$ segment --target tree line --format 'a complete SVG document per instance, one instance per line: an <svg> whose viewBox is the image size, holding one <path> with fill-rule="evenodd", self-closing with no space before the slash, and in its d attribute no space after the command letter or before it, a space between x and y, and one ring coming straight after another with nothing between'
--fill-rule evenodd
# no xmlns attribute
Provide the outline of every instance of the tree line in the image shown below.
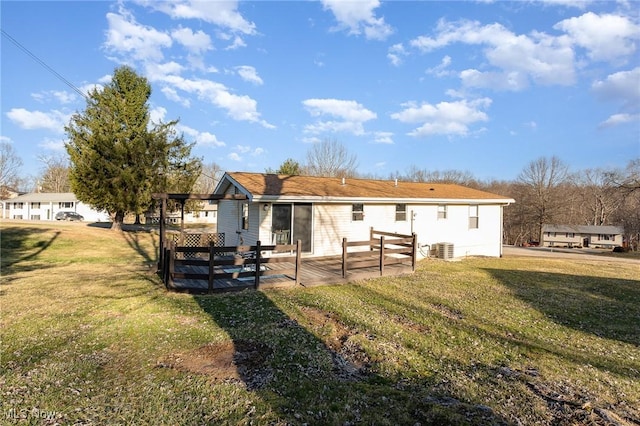
<svg viewBox="0 0 640 426"><path fill-rule="evenodd" d="M396 172L386 176L361 175L357 170L357 157L336 141L324 141L312 146L307 153L305 164L290 158L284 161L278 169L266 171L283 174L297 174L385 179L397 179L401 181L432 182L458 184L513 198L517 202L504 209L504 243L518 245L534 241L540 242L543 224L590 225L614 225L624 228L625 239L632 249L638 250L638 243L640 239L640 158L630 160L624 169L589 169L572 171L569 166L557 157L542 157L532 161L524 167L515 180L500 180L482 181L475 178L471 172L455 170L429 170L413 165L404 172Z"/></svg>
<svg viewBox="0 0 640 426"><path fill-rule="evenodd" d="M67 134L66 156L40 157L44 165L35 190L41 192L74 192L80 201L109 212L113 219L113 229L119 229L126 213L138 215L155 208L153 192L179 192L212 193L222 174L222 169L214 162L204 164L203 159L190 155L194 143L189 143L174 129L178 121L154 123L150 120L148 102L151 95L151 87L146 79L126 65L115 69L111 83L87 93L85 110L74 114L65 129ZM397 179L402 181L435 182L459 184L514 198L516 203L504 209L504 243L517 245L531 241L540 241L543 224L594 225L615 225L623 227L626 239L636 250L640 237L640 158L630 160L624 169L591 169L574 171L558 157L544 157L531 161L514 180L479 181L470 172L454 170L429 170L412 165L404 172L394 172L385 177L359 173L357 157L338 141L326 139L310 146L303 161L287 158L277 169L267 169L266 173L385 179ZM0 145L0 189L24 187L18 170L22 163L9 143L2 141Z"/></svg>

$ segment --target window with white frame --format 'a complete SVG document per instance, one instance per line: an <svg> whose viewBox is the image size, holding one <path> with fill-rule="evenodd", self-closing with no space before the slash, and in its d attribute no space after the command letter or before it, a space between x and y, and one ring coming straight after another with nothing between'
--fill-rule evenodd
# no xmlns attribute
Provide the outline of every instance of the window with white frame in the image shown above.
<svg viewBox="0 0 640 426"><path fill-rule="evenodd" d="M469 228L471 229L475 229L479 228L479 222L478 205L470 205L469 208Z"/></svg>
<svg viewBox="0 0 640 426"><path fill-rule="evenodd" d="M24 205L22 202L15 202L17 203L12 203L14 204L14 208L17 209L23 209Z"/></svg>
<svg viewBox="0 0 640 426"><path fill-rule="evenodd" d="M33 209L40 209L40 202L31 202L30 208L31 207Z"/></svg>
<svg viewBox="0 0 640 426"><path fill-rule="evenodd" d="M353 204L352 205L352 221L363 221L364 219L364 207L363 203L355 203Z"/></svg>
<svg viewBox="0 0 640 426"><path fill-rule="evenodd" d="M396 204L395 215L395 220L398 221L406 221L406 204Z"/></svg>
<svg viewBox="0 0 640 426"><path fill-rule="evenodd" d="M438 219L446 219L447 217L447 206L445 205L438 205L437 216Z"/></svg>
<svg viewBox="0 0 640 426"><path fill-rule="evenodd" d="M74 204L73 202L59 202L58 208L59 207L60 209L69 208L73 208Z"/></svg>

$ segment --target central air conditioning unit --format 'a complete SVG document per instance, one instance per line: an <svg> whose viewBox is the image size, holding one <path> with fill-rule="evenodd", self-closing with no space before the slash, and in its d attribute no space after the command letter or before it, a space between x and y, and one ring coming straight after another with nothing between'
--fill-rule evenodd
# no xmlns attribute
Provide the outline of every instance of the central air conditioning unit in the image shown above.
<svg viewBox="0 0 640 426"><path fill-rule="evenodd" d="M442 243L437 243L436 247L437 249L437 258L446 260L448 259L452 259L454 256L454 245L453 243L441 242Z"/></svg>

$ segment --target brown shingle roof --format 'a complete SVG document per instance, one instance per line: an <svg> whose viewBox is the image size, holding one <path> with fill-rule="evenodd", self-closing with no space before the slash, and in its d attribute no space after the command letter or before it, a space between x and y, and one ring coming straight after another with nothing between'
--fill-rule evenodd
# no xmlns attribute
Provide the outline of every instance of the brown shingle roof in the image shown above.
<svg viewBox="0 0 640 426"><path fill-rule="evenodd" d="M514 202L510 198L454 184L410 182L398 181L396 186L395 181L375 180L347 178L343 182L341 178L318 177L312 176L298 176L237 172L230 172L226 174L243 187L253 196L305 197L336 198L401 199L496 200L502 202Z"/></svg>

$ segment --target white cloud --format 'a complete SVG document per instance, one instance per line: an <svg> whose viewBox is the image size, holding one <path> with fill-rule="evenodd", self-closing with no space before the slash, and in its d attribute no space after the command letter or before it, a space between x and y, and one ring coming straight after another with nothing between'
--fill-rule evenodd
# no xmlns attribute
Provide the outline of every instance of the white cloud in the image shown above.
<svg viewBox="0 0 640 426"><path fill-rule="evenodd" d="M257 102L248 96L244 95L236 95L230 92L228 88L222 84L213 81L202 79L187 79L176 75L162 77L161 81L171 86L174 90L178 89L188 93L196 94L199 98L227 111L228 115L234 120L256 122L267 128L274 128L274 126L265 121L260 118L260 114L257 110Z"/></svg>
<svg viewBox="0 0 640 426"><path fill-rule="evenodd" d="M308 99L303 101L303 104L307 110L313 117L328 116L337 118L340 120L317 121L316 123L305 126L305 133L318 134L326 132L342 132L351 133L355 135L361 135L365 134L363 123L378 117L375 113L367 109L362 105L354 101L334 99Z"/></svg>
<svg viewBox="0 0 640 426"><path fill-rule="evenodd" d="M161 91L168 99L178 103L187 108L191 106L190 99L181 97L176 90L167 86L161 87Z"/></svg>
<svg viewBox="0 0 640 426"><path fill-rule="evenodd" d="M37 129L45 129L60 133L64 132L64 127L69 121L72 115L55 110L47 112L35 111L29 111L23 108L13 108L7 112L7 117L21 128L30 130Z"/></svg>
<svg viewBox="0 0 640 426"><path fill-rule="evenodd" d="M167 111L166 108L162 107L154 107L149 110L149 117L151 122L154 123L159 123L164 121L166 116Z"/></svg>
<svg viewBox="0 0 640 426"><path fill-rule="evenodd" d="M129 54L133 60L150 61L161 61L163 57L162 49L171 47L172 43L171 37L167 34L151 27L138 24L133 16L121 7L120 14L112 13L107 13L108 28L106 35L105 47L110 51L120 55Z"/></svg>
<svg viewBox="0 0 640 426"><path fill-rule="evenodd" d="M67 104L75 102L78 98L75 92L59 91L52 90L38 93L33 93L31 96L37 101L42 103L46 102L51 99L54 99L61 104Z"/></svg>
<svg viewBox="0 0 640 426"><path fill-rule="evenodd" d="M144 67L147 78L152 81L157 80L161 80L164 76L171 75L176 75L181 73L184 69L184 67L176 62L172 61L164 63L146 63Z"/></svg>
<svg viewBox="0 0 640 426"><path fill-rule="evenodd" d="M349 34L358 35L364 34L367 39L380 40L384 40L393 33L393 28L384 22L384 18L377 18L374 11L380 6L379 0L360 0L354 1L332 0L322 0L323 5L325 10L331 10L338 23L337 30L347 29Z"/></svg>
<svg viewBox="0 0 640 426"><path fill-rule="evenodd" d="M451 64L452 60L450 56L445 55L437 66L430 68L428 68L425 72L428 74L434 75L438 77L442 77L446 76L451 75L452 71L448 70L448 68Z"/></svg>
<svg viewBox="0 0 640 426"><path fill-rule="evenodd" d="M459 76L462 81L464 86L468 87L491 88L497 90L502 90L519 91L527 87L529 83L526 73L517 71L503 72L483 72L473 69L470 69L461 71Z"/></svg>
<svg viewBox="0 0 640 426"><path fill-rule="evenodd" d="M592 84L592 89L598 98L604 100L621 101L625 107L631 107L635 106L637 109L640 105L640 66L628 71L622 71L610 75L604 80L597 81Z"/></svg>
<svg viewBox="0 0 640 426"><path fill-rule="evenodd" d="M208 146L221 147L226 145L225 143L217 139L216 135L209 132L201 132L197 130L179 123L176 126L176 130L183 133L188 136L195 141L198 145L203 146Z"/></svg>
<svg viewBox="0 0 640 426"><path fill-rule="evenodd" d="M245 66L239 66L235 67L236 71L237 71L239 76L244 80L252 83L258 85L263 85L263 80L259 77L255 68L251 66Z"/></svg>
<svg viewBox="0 0 640 426"><path fill-rule="evenodd" d="M303 101L303 105L305 106L312 116L330 115L345 119L345 120L363 122L374 119L378 116L375 113L365 108L360 104L355 101L334 99L308 99Z"/></svg>
<svg viewBox="0 0 640 426"><path fill-rule="evenodd" d="M54 151L59 151L61 152L65 150L65 141L62 139L57 139L45 138L37 145L41 148Z"/></svg>
<svg viewBox="0 0 640 426"><path fill-rule="evenodd" d="M201 54L213 48L210 36L200 30L194 33L190 28L180 28L172 31L171 36L186 48L190 52L194 54Z"/></svg>
<svg viewBox="0 0 640 426"><path fill-rule="evenodd" d="M537 0L542 3L550 5L558 6L575 7L573 8L583 9L587 7L593 1L589 0Z"/></svg>
<svg viewBox="0 0 640 426"><path fill-rule="evenodd" d="M423 103L419 105L413 102L403 104L404 109L400 112L391 114L392 118L404 123L422 124L408 134L412 136L449 135L465 136L470 133L469 126L475 123L488 121L488 116L483 110L489 107L492 101L488 98L482 98L469 101L465 100L450 102L441 102L435 105L427 103Z"/></svg>
<svg viewBox="0 0 640 426"><path fill-rule="evenodd" d="M520 90L527 86L528 79L543 85L569 85L575 82L574 55L570 41L567 37L553 37L535 31L529 35L516 35L498 23L483 25L476 21L448 22L440 19L436 28L435 37L420 36L410 41L410 45L424 52L429 52L456 43L486 46L484 53L489 64L498 69L487 71L471 70L461 73L463 83L476 87L491 87L501 76L511 78L511 83L499 85L498 89Z"/></svg>
<svg viewBox="0 0 640 426"><path fill-rule="evenodd" d="M245 42L241 37L237 36L236 35L233 39L232 43L228 45L225 49L226 50L235 50L242 47L246 47L246 43Z"/></svg>
<svg viewBox="0 0 640 426"><path fill-rule="evenodd" d="M173 19L198 19L221 27L231 31L251 35L256 33L255 24L244 19L244 18L238 10L238 1L231 0L219 1L185 0L174 0L170 2L151 0L144 0L137 2L146 6L162 12L168 15Z"/></svg>
<svg viewBox="0 0 640 426"><path fill-rule="evenodd" d="M594 60L605 61L617 61L631 56L636 50L636 43L640 37L640 27L625 16L608 14L598 15L592 12L587 12L581 16L566 19L556 24L553 28L567 32L573 43L586 49L590 58Z"/></svg>
<svg viewBox="0 0 640 426"><path fill-rule="evenodd" d="M408 53L405 49L403 43L399 43L391 46L388 50L387 57L393 66L398 66L403 62L403 57L408 55Z"/></svg>
<svg viewBox="0 0 640 426"><path fill-rule="evenodd" d="M604 122L600 123L600 127L611 127L628 123L633 123L640 124L640 114L635 114L621 113L619 114L615 114L611 116L606 120Z"/></svg>
<svg viewBox="0 0 640 426"><path fill-rule="evenodd" d="M242 161L242 158L238 153L232 152L233 153L229 153L227 157L228 158L233 161L238 161L238 162Z"/></svg>
<svg viewBox="0 0 640 426"><path fill-rule="evenodd" d="M386 144L394 144L393 137L393 133L389 132L373 132L373 136L374 138L373 142L375 143Z"/></svg>

